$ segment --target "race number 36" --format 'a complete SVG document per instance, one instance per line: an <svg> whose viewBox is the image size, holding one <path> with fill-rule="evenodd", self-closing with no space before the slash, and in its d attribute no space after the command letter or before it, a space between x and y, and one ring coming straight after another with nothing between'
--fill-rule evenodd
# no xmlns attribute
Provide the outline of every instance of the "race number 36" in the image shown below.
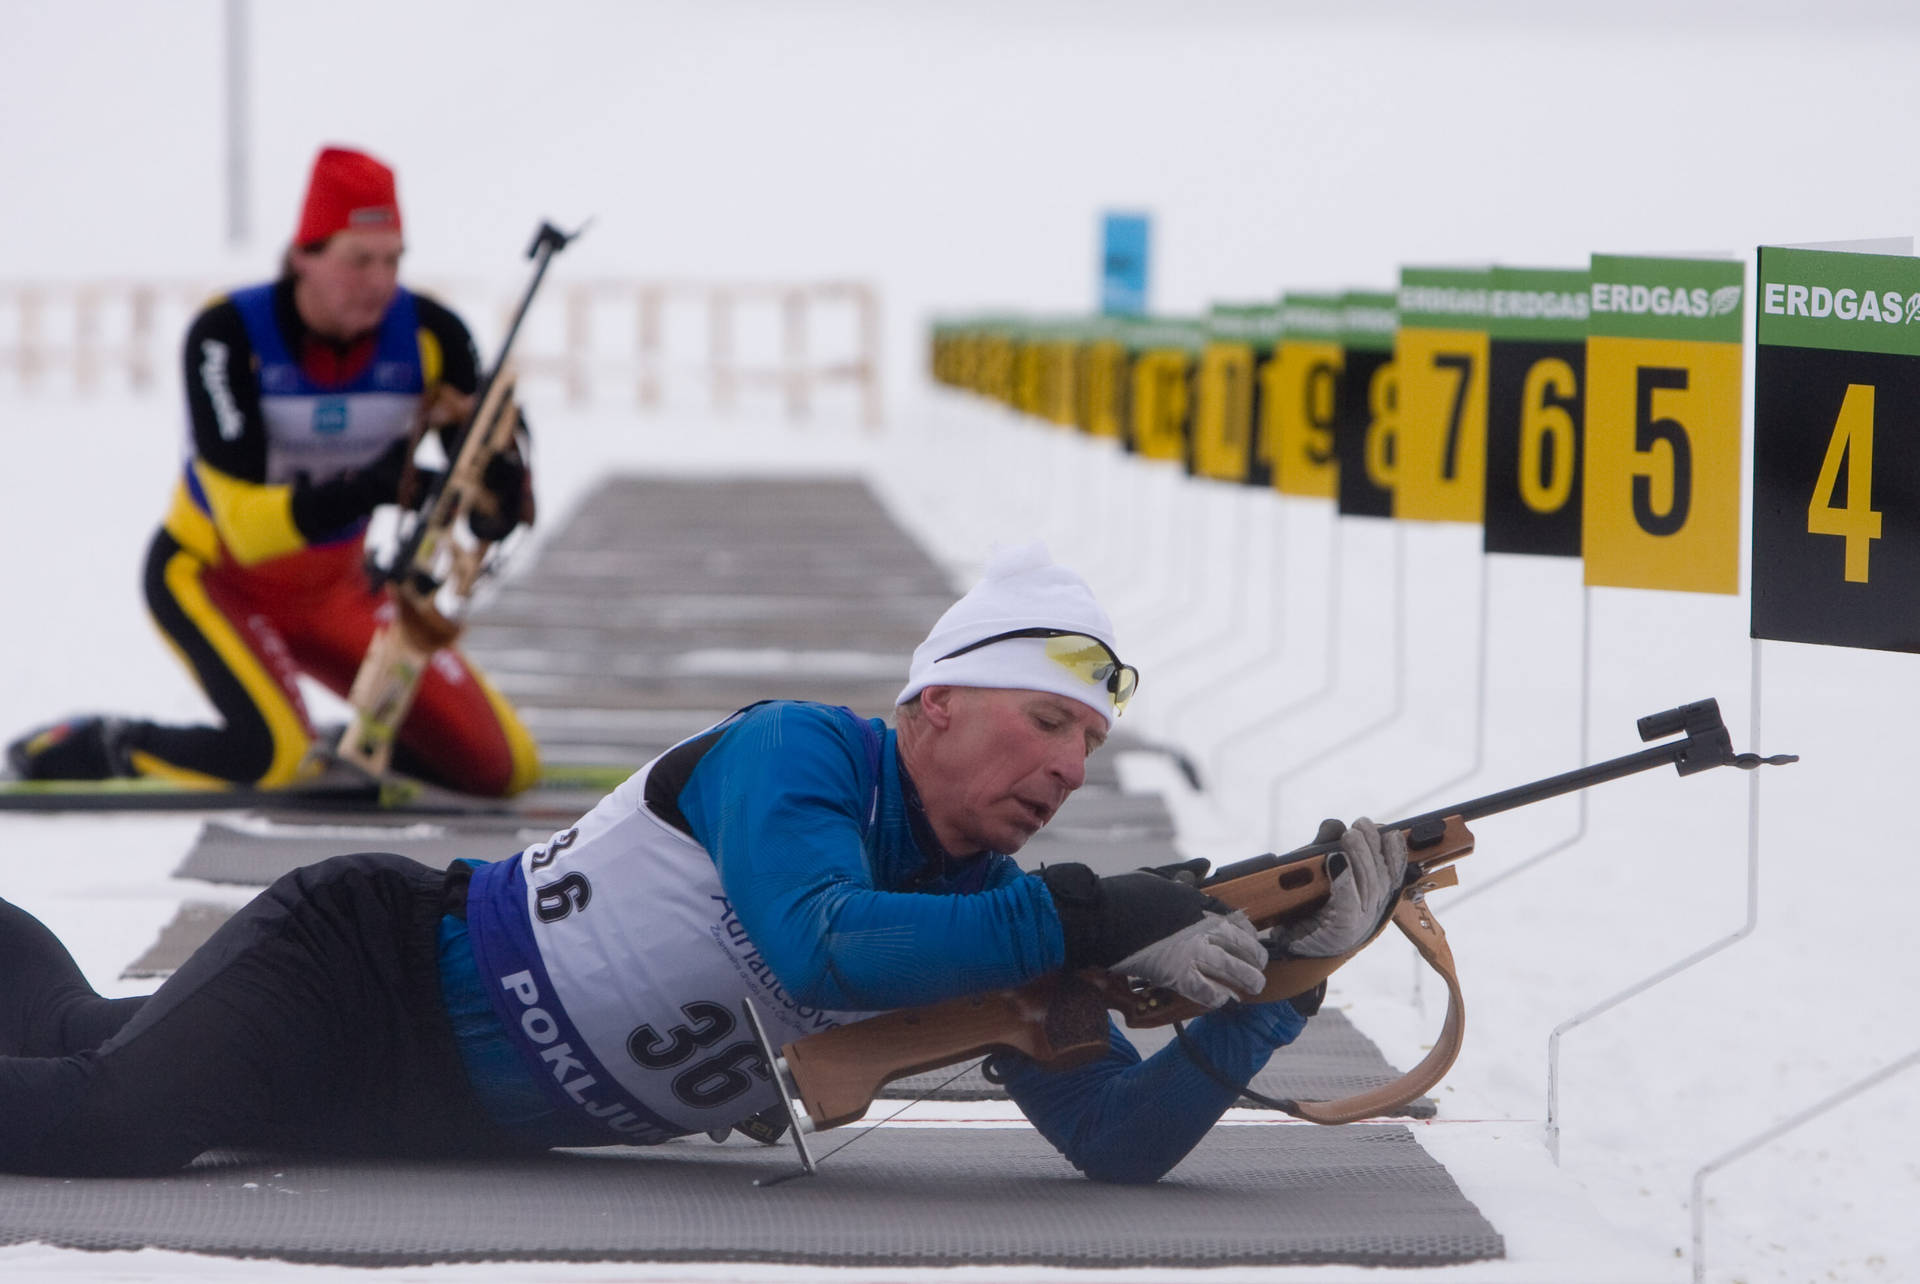
<svg viewBox="0 0 1920 1284"><path fill-rule="evenodd" d="M1761 248L1755 392L1753 635L1764 638L1920 652L1920 434L1920 263L1910 257Z"/></svg>
<svg viewBox="0 0 1920 1284"><path fill-rule="evenodd" d="M1741 442L1741 263L1711 261L1635 259L1594 256L1590 291L1582 541L1587 584L1733 594L1738 592Z"/></svg>

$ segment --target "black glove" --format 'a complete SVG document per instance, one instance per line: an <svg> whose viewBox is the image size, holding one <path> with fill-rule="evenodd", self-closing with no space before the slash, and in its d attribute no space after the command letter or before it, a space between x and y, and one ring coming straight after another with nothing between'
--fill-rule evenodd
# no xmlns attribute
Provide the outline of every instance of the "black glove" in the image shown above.
<svg viewBox="0 0 1920 1284"><path fill-rule="evenodd" d="M1228 907L1195 888L1145 870L1099 878L1083 863L1063 863L1043 867L1038 874L1051 895L1063 928L1067 968L1108 967L1149 944L1201 920L1208 910L1225 914Z"/></svg>
<svg viewBox="0 0 1920 1284"><path fill-rule="evenodd" d="M394 441L379 457L364 466L312 484L303 478L296 485L291 500L292 515L297 529L310 540L328 534L371 514L377 506L396 502L415 444L407 437Z"/></svg>
<svg viewBox="0 0 1920 1284"><path fill-rule="evenodd" d="M494 511L482 512L483 503L478 501L468 514L468 527L476 537L486 542L496 542L503 539L522 523L532 524L533 504L528 469L515 449L493 456L483 473L482 483Z"/></svg>
<svg viewBox="0 0 1920 1284"><path fill-rule="evenodd" d="M1253 995L1263 987L1267 949L1245 916L1193 887L1144 870L1100 878L1084 865L1071 863L1044 867L1039 876L1052 897L1063 930L1067 968L1099 966L1168 987L1208 1007L1217 1007L1238 993Z"/></svg>

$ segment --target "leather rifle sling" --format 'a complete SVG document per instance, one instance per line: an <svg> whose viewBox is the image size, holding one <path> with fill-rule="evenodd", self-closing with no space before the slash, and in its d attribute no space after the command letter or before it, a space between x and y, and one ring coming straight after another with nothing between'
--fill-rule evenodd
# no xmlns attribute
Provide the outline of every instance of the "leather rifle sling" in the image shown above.
<svg viewBox="0 0 1920 1284"><path fill-rule="evenodd" d="M1448 1004L1440 1035L1422 1061L1397 1079L1369 1091L1334 1100L1292 1102L1294 1115L1320 1125L1349 1123L1385 1114L1424 1094L1442 1079L1458 1056L1464 1033L1464 1005L1454 961L1444 932L1424 901L1426 891L1457 885L1457 875L1451 867L1432 870L1403 896L1391 919L1448 987Z"/></svg>

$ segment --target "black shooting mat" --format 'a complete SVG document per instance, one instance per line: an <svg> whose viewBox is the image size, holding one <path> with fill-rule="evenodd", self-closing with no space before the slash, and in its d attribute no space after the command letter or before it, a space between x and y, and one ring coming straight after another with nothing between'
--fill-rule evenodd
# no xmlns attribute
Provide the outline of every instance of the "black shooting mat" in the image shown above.
<svg viewBox="0 0 1920 1284"><path fill-rule="evenodd" d="M1503 1257L1503 1239L1402 1125L1283 1125L1216 1128L1168 1178L1150 1186L1115 1186L1086 1181L1029 1129L885 1128L824 1163L818 1175L762 1189L750 1183L797 1167L791 1147L695 1140L642 1150L569 1152L519 1161L446 1164L209 1156L183 1174L157 1179L52 1180L0 1175L0 1244L34 1241L97 1251L138 1247L362 1266L394 1266L470 1260L731 1261L853 1266L1000 1264L1151 1268L1299 1264L1433 1266Z"/></svg>

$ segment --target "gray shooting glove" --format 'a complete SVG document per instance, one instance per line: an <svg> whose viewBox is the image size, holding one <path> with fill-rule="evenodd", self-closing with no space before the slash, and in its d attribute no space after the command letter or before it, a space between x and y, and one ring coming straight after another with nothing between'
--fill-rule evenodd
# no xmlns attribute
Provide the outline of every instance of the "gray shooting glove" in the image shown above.
<svg viewBox="0 0 1920 1284"><path fill-rule="evenodd" d="M1397 829L1383 835L1372 821L1361 817L1349 828L1336 821L1324 821L1315 842L1339 841L1340 851L1326 857L1332 891L1325 902L1312 913L1278 925L1271 932L1272 945L1284 956L1302 958L1336 957L1350 952L1368 940L1389 915L1402 887L1407 860L1406 832Z"/></svg>
<svg viewBox="0 0 1920 1284"><path fill-rule="evenodd" d="M1200 920L1125 957L1108 969L1114 973L1139 978L1173 991L1212 1010L1234 998L1256 996L1265 985L1266 946L1245 913L1237 910L1225 915L1209 912Z"/></svg>

